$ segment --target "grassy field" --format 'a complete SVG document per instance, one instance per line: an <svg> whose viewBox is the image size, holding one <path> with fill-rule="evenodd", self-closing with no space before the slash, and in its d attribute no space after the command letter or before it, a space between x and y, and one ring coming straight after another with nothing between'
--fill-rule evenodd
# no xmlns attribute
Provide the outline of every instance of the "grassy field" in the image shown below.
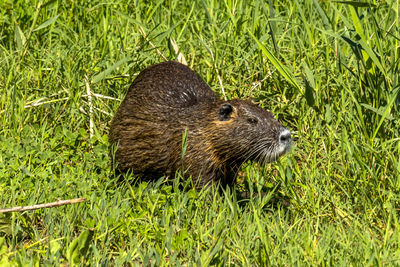
<svg viewBox="0 0 400 267"><path fill-rule="evenodd" d="M33 211L0 214L0 265L143 265L246 265L298 265L381 266L400 265L400 73L400 0L356 2L311 0L263 1L259 0L145 1L47 1L3 0L0 6L0 208L31 205L83 197L88 200L83 203ZM238 187L221 195L205 190L198 192L190 188L179 190L177 182L172 185L161 179L155 183L136 182L131 175L122 176L122 181L112 173L108 151L108 125L129 85L139 72L150 64L184 57L188 65L201 75L222 98L253 98L276 117L299 138L292 152L275 163L265 166L250 163L243 167ZM235 195L246 186L250 191L266 191L265 197L239 201ZM271 204L275 197L287 198L291 205Z"/></svg>

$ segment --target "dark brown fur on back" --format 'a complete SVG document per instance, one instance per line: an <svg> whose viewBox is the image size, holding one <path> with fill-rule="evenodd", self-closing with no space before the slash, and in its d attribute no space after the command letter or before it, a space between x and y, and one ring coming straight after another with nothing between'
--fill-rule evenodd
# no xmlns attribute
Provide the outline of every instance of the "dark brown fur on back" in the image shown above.
<svg viewBox="0 0 400 267"><path fill-rule="evenodd" d="M117 146L115 157L119 171L130 170L134 173L145 178L158 178L164 175L173 176L175 172L184 166L187 175L191 175L199 188L212 181L227 185L232 184L239 167L247 160L256 160L263 162L274 160L287 151L288 146L283 148L279 141L282 130L281 124L274 119L272 114L262 109L250 101L240 100L222 101L217 96L201 78L188 67L176 62L170 61L151 66L140 73L130 87L127 95L117 111L111 123L109 139L111 145ZM182 135L187 130L187 149L182 163Z"/></svg>

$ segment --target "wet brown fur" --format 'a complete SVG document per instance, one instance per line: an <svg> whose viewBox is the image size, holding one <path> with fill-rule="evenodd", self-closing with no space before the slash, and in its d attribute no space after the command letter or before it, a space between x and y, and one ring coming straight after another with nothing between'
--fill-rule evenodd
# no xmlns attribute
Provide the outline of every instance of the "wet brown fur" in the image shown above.
<svg viewBox="0 0 400 267"><path fill-rule="evenodd" d="M123 171L131 170L135 174L148 179L155 179L164 175L173 176L175 172L184 166L186 175L191 175L199 188L203 187L210 182L220 183L224 186L233 184L238 170L242 163L248 160L270 161L275 159L281 155L275 154L273 158L266 158L266 150L276 148L281 124L274 119L272 114L262 109L248 100L238 100L224 101L219 98L200 77L188 67L179 63L171 61L151 66L140 73L131 85L127 94L116 113L111 123L109 139L111 145L117 147L115 154L118 170ZM187 130L187 147L183 163L181 158L182 152L182 135ZM230 112L221 115L223 105L233 108ZM265 155L258 151L260 146L263 146ZM258 120L254 126L249 119Z"/></svg>

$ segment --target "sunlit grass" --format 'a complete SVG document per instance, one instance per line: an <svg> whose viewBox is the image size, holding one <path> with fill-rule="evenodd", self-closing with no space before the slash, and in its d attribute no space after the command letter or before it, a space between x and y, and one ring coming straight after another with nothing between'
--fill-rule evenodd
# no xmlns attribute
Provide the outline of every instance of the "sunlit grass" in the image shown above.
<svg viewBox="0 0 400 267"><path fill-rule="evenodd" d="M0 207L24 206L80 197L88 198L85 203L20 213L0 214L0 264L46 264L75 263L123 265L128 264L157 265L197 264L240 265L400 265L399 237L400 135L399 105L400 101L399 71L400 33L398 1L347 2L343 1L222 1L210 0L190 2L164 1L126 3L122 0L113 2L83 1L4 1L0 6ZM188 65L201 75L222 98L251 98L270 111L300 139L290 154L269 166L245 165L241 173L239 188L230 190L222 195L205 190L199 192L160 180L153 183L130 183L134 176L115 177L111 170L107 136L108 124L132 81L144 67L169 59L176 60L181 52ZM236 191L245 189L254 192L265 190L265 197L246 200L237 199ZM276 203L276 199L289 199L289 206Z"/></svg>

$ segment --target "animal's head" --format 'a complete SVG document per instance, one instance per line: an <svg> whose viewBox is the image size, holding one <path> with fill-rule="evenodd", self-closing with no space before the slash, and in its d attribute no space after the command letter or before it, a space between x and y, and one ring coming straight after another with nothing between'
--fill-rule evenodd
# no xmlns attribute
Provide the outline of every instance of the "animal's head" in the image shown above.
<svg viewBox="0 0 400 267"><path fill-rule="evenodd" d="M292 142L291 133L276 120L271 113L265 110L248 100L233 100L226 101L219 105L214 116L214 124L218 133L212 141L215 150L220 154L221 158L227 159L232 158L244 162L248 160L252 160L264 163L275 161L289 150Z"/></svg>

